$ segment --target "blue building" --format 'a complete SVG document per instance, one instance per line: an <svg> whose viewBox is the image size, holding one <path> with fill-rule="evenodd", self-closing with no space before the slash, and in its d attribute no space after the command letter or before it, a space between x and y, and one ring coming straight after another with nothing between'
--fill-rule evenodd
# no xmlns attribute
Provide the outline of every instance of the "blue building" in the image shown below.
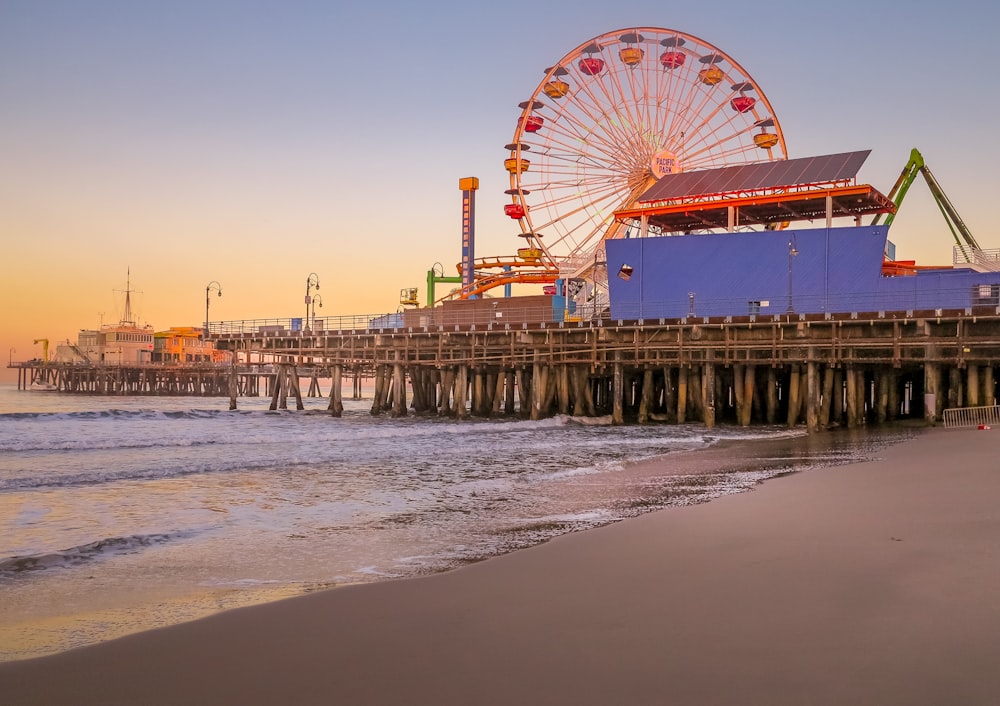
<svg viewBox="0 0 1000 706"><path fill-rule="evenodd" d="M638 226L639 236L605 242L611 317L619 319L679 318L687 316L729 316L955 309L1000 305L1000 273L972 265L926 269L890 266L887 226L860 225L861 215L892 212L896 206L870 186L853 183L856 173L868 151L665 176L640 198L639 206L615 215ZM790 220L824 220L826 228L787 228ZM853 217L854 226L832 227L833 217ZM698 232L694 230L722 229L726 232ZM756 225L763 230L745 230Z"/></svg>
<svg viewBox="0 0 1000 706"><path fill-rule="evenodd" d="M966 308L1000 303L1000 273L961 268L922 270L903 276L883 276L882 268L887 236L886 226L849 227L652 237L615 240L606 242L612 318L625 319L762 314L893 311Z"/></svg>

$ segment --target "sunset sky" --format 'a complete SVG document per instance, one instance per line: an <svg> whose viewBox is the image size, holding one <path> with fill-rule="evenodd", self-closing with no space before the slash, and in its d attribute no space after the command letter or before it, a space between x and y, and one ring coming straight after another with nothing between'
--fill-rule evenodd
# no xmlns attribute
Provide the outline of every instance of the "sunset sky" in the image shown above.
<svg viewBox="0 0 1000 706"><path fill-rule="evenodd" d="M735 2L564 2L363 2L288 0L0 0L0 241L2 248L0 351L15 362L42 355L36 337L58 342L119 319L129 270L136 318L159 329L202 323L208 282L221 282L223 297L212 296L212 320L301 316L307 275L319 275L324 315L395 312L402 287L424 287L426 270L439 261L451 275L460 257L460 177L478 176L477 256L509 254L520 244L512 221L503 215L507 175L502 166L520 109L550 67L581 42L613 30L639 26L672 28L701 38L733 56L763 88L784 130L790 158L872 149L858 179L887 193L914 146L919 149L983 248L1000 248L992 218L1000 143L997 137L1000 9L964 0L939 5L882 0ZM891 230L898 256L927 264L950 264L952 239L924 184L916 183ZM4 365L0 380L17 379Z"/></svg>

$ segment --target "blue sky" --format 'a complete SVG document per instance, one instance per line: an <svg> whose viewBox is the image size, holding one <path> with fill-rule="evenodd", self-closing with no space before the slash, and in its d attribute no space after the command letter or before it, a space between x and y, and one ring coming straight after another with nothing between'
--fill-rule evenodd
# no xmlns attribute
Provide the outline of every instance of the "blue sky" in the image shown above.
<svg viewBox="0 0 1000 706"><path fill-rule="evenodd" d="M460 256L459 177L479 176L477 255L508 254L520 243L502 210L508 177L502 166L522 101L531 95L547 68L584 41L616 29L640 26L672 28L699 37L735 57L764 90L781 123L791 158L871 148L859 179L888 192L913 147L918 147L983 247L1000 247L990 219L999 148L995 136L998 9L960 0L939 6L876 1L746 3L590 2L419 3L245 2L26 1L0 0L0 232L7 262L16 265L0 286L6 304L0 326L0 345L30 352L34 337L61 339L116 318L127 267L131 268L140 316L158 328L200 323L206 282L220 280L225 295L213 303L213 318L251 318L298 315L307 273L320 274L326 314L395 311L400 287L423 286L425 271L438 260L450 270ZM923 185L916 183L891 231L900 255L929 264L950 263L952 239Z"/></svg>

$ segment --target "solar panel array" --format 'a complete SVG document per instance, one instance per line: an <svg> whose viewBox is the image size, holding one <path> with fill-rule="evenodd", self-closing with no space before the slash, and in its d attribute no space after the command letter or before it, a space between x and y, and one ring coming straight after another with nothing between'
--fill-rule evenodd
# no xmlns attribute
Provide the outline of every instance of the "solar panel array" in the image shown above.
<svg viewBox="0 0 1000 706"><path fill-rule="evenodd" d="M819 184L853 179L872 150L865 150L821 156L767 162L702 170L665 175L639 198L639 202L647 202L686 198L710 194L750 191L807 184Z"/></svg>

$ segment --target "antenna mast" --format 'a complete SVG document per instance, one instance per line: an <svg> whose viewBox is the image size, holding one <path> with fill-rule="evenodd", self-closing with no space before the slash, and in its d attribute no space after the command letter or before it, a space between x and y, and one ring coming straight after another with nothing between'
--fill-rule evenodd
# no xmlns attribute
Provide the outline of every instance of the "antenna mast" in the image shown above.
<svg viewBox="0 0 1000 706"><path fill-rule="evenodd" d="M125 293L125 300L122 320L120 322L121 325L134 325L134 321L132 320L132 316L130 298L131 289L130 288L130 267L127 270L127 281Z"/></svg>

